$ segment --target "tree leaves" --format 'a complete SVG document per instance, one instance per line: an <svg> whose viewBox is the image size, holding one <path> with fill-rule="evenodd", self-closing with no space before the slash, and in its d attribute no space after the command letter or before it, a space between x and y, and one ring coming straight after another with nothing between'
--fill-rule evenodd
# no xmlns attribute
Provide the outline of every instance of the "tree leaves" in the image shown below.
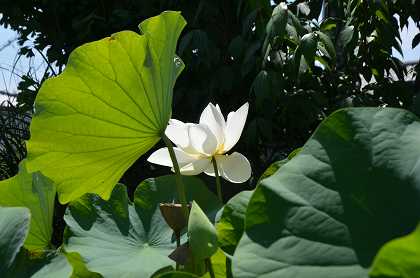
<svg viewBox="0 0 420 278"><path fill-rule="evenodd" d="M105 199L109 198L113 187L134 161L152 147L159 139L171 115L172 91L176 79L183 68L183 62L174 55L178 37L186 22L178 12L165 12L158 16L148 19L140 24L143 36L127 31L117 33L108 38L81 46L71 54L63 74L45 81L36 99L36 112L31 125L31 138L28 144L28 171L40 170L56 183L60 202L66 203L79 197L88 192L96 193Z"/></svg>
<svg viewBox="0 0 420 278"><path fill-rule="evenodd" d="M249 203L245 221L245 231L234 254L233 265L233 273L235 277L315 277L332 278L367 277L367 271L380 247L391 239L405 235L413 229L420 219L419 206L420 179L418 139L420 135L420 123L414 115L406 111L397 109L355 108L338 111L324 121L299 153L272 176L261 181Z"/></svg>

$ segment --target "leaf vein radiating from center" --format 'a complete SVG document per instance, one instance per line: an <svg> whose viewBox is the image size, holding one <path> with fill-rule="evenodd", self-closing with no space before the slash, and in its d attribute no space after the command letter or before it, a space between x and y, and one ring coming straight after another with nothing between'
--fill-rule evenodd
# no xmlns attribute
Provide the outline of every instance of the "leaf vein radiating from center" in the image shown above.
<svg viewBox="0 0 420 278"><path fill-rule="evenodd" d="M152 124L152 126L149 125L143 122L141 122L136 119L130 115L130 117L136 120L137 122L146 127L153 130L154 129L158 127L153 123L153 122L147 115L143 110L141 107L133 98L121 85L116 79L113 79L107 76L100 71L94 67L88 64L85 64L90 67L97 72L101 74L104 78L114 82L119 87L121 92L126 96L135 104L139 111L148 121L148 122ZM78 74L80 79L89 89L92 94L93 95L94 95L93 91L89 86L85 80ZM104 101L102 101L106 104L111 107L113 107L108 103ZM111 67L114 71L114 69L111 64Z"/></svg>

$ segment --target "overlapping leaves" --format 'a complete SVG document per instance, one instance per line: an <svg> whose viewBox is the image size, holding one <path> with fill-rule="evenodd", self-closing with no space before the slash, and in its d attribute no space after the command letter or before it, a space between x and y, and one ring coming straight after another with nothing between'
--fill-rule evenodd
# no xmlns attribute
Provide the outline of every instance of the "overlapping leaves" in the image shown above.
<svg viewBox="0 0 420 278"><path fill-rule="evenodd" d="M120 277L122 272L127 277L149 277L157 270L175 263L167 257L176 247L173 232L166 223L159 209L159 203L168 203L176 199L175 180L173 176L166 176L147 180L140 184L134 195L134 204L129 200L125 188L121 185L117 185L114 190L109 201L105 201L93 194L89 194L70 204L65 217L66 222L68 226L66 250L79 253L90 271L98 272L106 277ZM195 200L208 215L214 215L219 210L221 205L215 196L205 186L199 179L192 177L184 177L188 201Z"/></svg>
<svg viewBox="0 0 420 278"><path fill-rule="evenodd" d="M55 187L48 179L38 172L29 175L26 169L26 162L20 163L20 169L18 175L0 182L0 206L15 207L26 207L30 209L30 221L31 223L29 232L25 242L25 247L30 250L36 250L41 251L49 247L52 234L52 226L54 207L54 201L56 192Z"/></svg>

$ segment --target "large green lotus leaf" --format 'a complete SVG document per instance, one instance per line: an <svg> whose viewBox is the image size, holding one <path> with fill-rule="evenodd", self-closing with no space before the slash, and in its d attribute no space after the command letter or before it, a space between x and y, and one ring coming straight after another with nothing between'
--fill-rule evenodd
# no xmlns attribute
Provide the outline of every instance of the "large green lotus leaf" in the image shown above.
<svg viewBox="0 0 420 278"><path fill-rule="evenodd" d="M8 208L0 207L0 274L5 272L12 266L15 259L18 254L21 247L22 247L29 229L30 213L28 209L19 207Z"/></svg>
<svg viewBox="0 0 420 278"><path fill-rule="evenodd" d="M5 278L29 278L27 277L36 278L97 278L101 277L100 274L89 272L80 259L80 255L73 253L66 253L61 249L37 253L29 252L25 249L21 249L12 266L5 274Z"/></svg>
<svg viewBox="0 0 420 278"><path fill-rule="evenodd" d="M370 272L370 277L375 278L407 278L420 277L420 224L415 231L408 235L400 238L395 239L385 244L380 250L375 259Z"/></svg>
<svg viewBox="0 0 420 278"><path fill-rule="evenodd" d="M173 271L165 273L159 275L155 278L198 278L200 277L196 275L191 273L178 271Z"/></svg>
<svg viewBox="0 0 420 278"><path fill-rule="evenodd" d="M29 233L25 241L25 248L33 251L45 249L49 247L52 233L52 225L54 209L54 203L56 191L54 186L51 181L38 172L29 174L26 169L25 162L21 162L19 172L16 176L0 182L0 206L17 207L25 207L29 208L31 215L31 221Z"/></svg>
<svg viewBox="0 0 420 278"><path fill-rule="evenodd" d="M123 174L136 160L156 143L165 129L171 114L172 92L175 81L184 66L182 62L174 53L179 35L186 23L179 12L165 12L157 16L146 20L140 26L144 35L128 31L119 32L107 38L83 45L72 52L67 65L63 73L44 82L35 100L35 114L31 124L31 138L28 142L28 171L39 170L56 183L60 202L65 203L76 199L86 193L95 193L108 200L114 186Z"/></svg>
<svg viewBox="0 0 420 278"><path fill-rule="evenodd" d="M354 108L338 111L326 119L318 128L299 153L272 176L261 181L251 199L246 212L245 231L234 254L233 265L233 277L336 278L353 278L368 277L367 270L381 246L393 238L400 237L412 231L419 221L420 207L420 150L419 146L420 124L416 116L409 112L397 109Z"/></svg>
<svg viewBox="0 0 420 278"><path fill-rule="evenodd" d="M221 216L216 225L219 245L222 250L233 256L234 251L242 236L245 225L245 216L249 201L255 190L251 191L244 191L240 192L230 199L223 208ZM262 180L269 177L279 170L284 165L294 157L301 149L296 149L285 159L272 163L259 178L258 183Z"/></svg>
<svg viewBox="0 0 420 278"><path fill-rule="evenodd" d="M87 267L91 271L99 273L105 277L120 277L122 273L127 277L149 277L158 270L175 263L167 257L176 248L175 239L173 233L162 217L159 207L159 202L173 201L176 197L175 176L166 176L153 179L149 179L141 183L134 194L134 204L129 201L124 185L116 185L109 201L105 201L93 194L88 194L76 201L72 202L66 212L65 218L68 228L66 235L66 250L70 252L76 252L80 254ZM198 179L193 177L183 177L187 192L192 192L188 200L194 199L202 206L205 211L217 210L212 200L217 198L206 189L204 184Z"/></svg>

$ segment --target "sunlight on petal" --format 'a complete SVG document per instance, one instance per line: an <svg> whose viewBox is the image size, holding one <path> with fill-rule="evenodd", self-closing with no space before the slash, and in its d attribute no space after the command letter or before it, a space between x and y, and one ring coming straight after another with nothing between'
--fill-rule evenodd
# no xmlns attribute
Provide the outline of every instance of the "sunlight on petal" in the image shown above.
<svg viewBox="0 0 420 278"><path fill-rule="evenodd" d="M236 112L230 112L227 119L227 123L225 131L225 140L224 147L223 151L226 152L230 150L238 141L242 133L246 120L248 112L249 105L250 104L246 103L244 105L239 108Z"/></svg>
<svg viewBox="0 0 420 278"><path fill-rule="evenodd" d="M211 102L203 111L200 117L200 119L199 123L205 125L207 125L216 138L219 146L223 144L225 140L224 136L224 132L226 125L225 119L224 118L220 110L220 108L215 107Z"/></svg>
<svg viewBox="0 0 420 278"><path fill-rule="evenodd" d="M217 139L206 125L196 124L198 125L193 125L188 128L189 135L189 139L194 149L198 152L207 155L211 155L216 152L217 144Z"/></svg>
<svg viewBox="0 0 420 278"><path fill-rule="evenodd" d="M184 175L197 175L201 173L210 166L211 166L211 160L207 158L203 158L203 159L196 160L184 166L180 169L181 174Z"/></svg>
<svg viewBox="0 0 420 278"><path fill-rule="evenodd" d="M242 183L246 181L250 178L251 174L251 167L249 162L246 157L239 153L235 152L230 155L216 156L216 160L219 170L220 175L225 179L233 183Z"/></svg>

